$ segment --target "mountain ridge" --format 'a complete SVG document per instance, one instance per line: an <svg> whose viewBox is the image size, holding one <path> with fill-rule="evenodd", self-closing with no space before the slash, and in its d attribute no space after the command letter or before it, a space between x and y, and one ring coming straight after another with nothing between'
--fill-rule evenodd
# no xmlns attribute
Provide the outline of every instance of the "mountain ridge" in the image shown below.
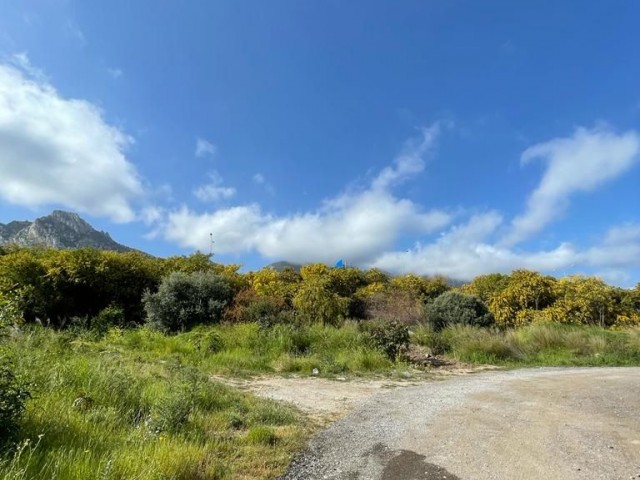
<svg viewBox="0 0 640 480"><path fill-rule="evenodd" d="M52 248L79 248L90 247L102 250L109 250L122 252L133 251L134 249L115 242L107 232L96 230L76 213L59 210L54 210L51 214L37 218L33 221L12 221L6 224L0 223L0 245L15 245L27 247L38 246Z"/></svg>

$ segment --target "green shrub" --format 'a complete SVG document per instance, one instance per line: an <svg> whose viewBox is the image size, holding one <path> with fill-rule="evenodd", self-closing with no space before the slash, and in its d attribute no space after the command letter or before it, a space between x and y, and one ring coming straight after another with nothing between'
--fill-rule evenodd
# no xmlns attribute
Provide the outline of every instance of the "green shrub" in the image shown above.
<svg viewBox="0 0 640 480"><path fill-rule="evenodd" d="M447 336L442 334L442 331L436 331L430 327L421 325L414 328L412 331L411 341L418 345L429 348L432 354L437 355L441 355L450 351L451 347L449 339Z"/></svg>
<svg viewBox="0 0 640 480"><path fill-rule="evenodd" d="M206 324L219 323L224 308L232 298L232 290L225 277L209 272L197 272L191 273L175 272L163 278L157 293L146 292L143 297L144 306L147 313L147 320L152 327L163 331L174 332L187 330L198 324Z"/></svg>
<svg viewBox="0 0 640 480"><path fill-rule="evenodd" d="M317 276L312 276L304 281L293 299L293 304L296 310L302 319L308 323L322 322L325 325L332 325L336 326L342 323L349 311L349 306L350 302L349 298L341 297L330 289L331 285L328 279Z"/></svg>
<svg viewBox="0 0 640 480"><path fill-rule="evenodd" d="M436 331L452 325L467 325L481 327L487 327L495 323L494 317L489 311L487 307L479 298L454 291L450 291L442 294L426 307L426 314L427 320Z"/></svg>
<svg viewBox="0 0 640 480"><path fill-rule="evenodd" d="M214 354L219 352L224 349L224 342L220 335L213 331L206 331L197 337L195 341L195 345L197 349L205 353Z"/></svg>
<svg viewBox="0 0 640 480"><path fill-rule="evenodd" d="M0 291L0 337L5 334L4 330L20 321L20 313L17 301L9 295L3 295Z"/></svg>
<svg viewBox="0 0 640 480"><path fill-rule="evenodd" d="M392 322L378 321L377 320L364 322L361 324L364 331L368 336L373 345L387 355L388 359L395 360L400 352L404 349L408 348L409 342L409 331L407 326L398 322Z"/></svg>
<svg viewBox="0 0 640 480"><path fill-rule="evenodd" d="M115 306L109 306L98 313L90 322L90 326L93 331L101 335L105 334L109 328L116 327L121 327L125 326L125 316L122 308Z"/></svg>
<svg viewBox="0 0 640 480"><path fill-rule="evenodd" d="M16 440L19 431L20 421L25 407L25 403L30 397L30 393L23 389L14 374L8 365L0 365L0 449L7 447L12 442Z"/></svg>

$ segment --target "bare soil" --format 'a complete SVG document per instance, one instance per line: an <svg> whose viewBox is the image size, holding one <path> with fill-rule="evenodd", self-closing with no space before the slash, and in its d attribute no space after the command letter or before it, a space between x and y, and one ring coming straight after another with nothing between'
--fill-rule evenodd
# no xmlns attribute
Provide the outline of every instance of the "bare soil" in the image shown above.
<svg viewBox="0 0 640 480"><path fill-rule="evenodd" d="M454 363L429 371L419 370L409 370L397 373L397 378L349 377L326 378L313 376L265 376L249 379L243 379L215 376L212 379L250 392L259 396L292 404L322 424L337 420L363 404L376 394L392 389L418 386L424 383L456 376L498 369L498 367L487 365L483 366Z"/></svg>

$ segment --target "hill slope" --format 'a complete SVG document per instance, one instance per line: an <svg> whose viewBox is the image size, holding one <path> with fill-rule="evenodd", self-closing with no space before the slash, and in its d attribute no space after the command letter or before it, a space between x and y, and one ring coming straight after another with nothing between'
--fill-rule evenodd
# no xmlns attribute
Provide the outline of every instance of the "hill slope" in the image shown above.
<svg viewBox="0 0 640 480"><path fill-rule="evenodd" d="M91 247L102 250L125 251L133 250L114 241L107 232L97 231L76 213L55 210L49 215L41 217L32 222L26 221L13 221L5 225L0 223L0 245L13 244L24 246L40 246L56 248L74 248Z"/></svg>

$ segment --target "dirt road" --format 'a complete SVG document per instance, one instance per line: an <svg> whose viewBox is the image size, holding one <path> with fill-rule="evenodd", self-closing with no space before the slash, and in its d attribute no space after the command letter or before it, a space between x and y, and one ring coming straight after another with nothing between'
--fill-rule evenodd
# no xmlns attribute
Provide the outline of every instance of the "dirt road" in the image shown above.
<svg viewBox="0 0 640 480"><path fill-rule="evenodd" d="M379 392L312 440L308 450L295 461L283 479L408 480L437 479L500 480L538 479L551 480L604 479L608 480L640 478L640 368L556 369L545 368L484 373Z"/></svg>

